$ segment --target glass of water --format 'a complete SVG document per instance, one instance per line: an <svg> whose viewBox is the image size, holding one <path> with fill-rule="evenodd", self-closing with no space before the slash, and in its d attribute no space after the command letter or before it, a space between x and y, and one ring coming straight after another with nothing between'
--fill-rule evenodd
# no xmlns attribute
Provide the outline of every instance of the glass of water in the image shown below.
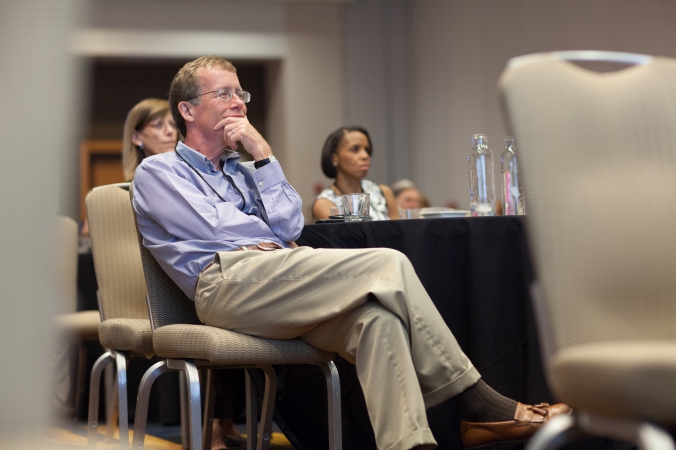
<svg viewBox="0 0 676 450"><path fill-rule="evenodd" d="M344 219L348 222L357 221L366 221L370 220L369 211L370 213L370 198L368 193L351 193L351 194L342 194Z"/></svg>

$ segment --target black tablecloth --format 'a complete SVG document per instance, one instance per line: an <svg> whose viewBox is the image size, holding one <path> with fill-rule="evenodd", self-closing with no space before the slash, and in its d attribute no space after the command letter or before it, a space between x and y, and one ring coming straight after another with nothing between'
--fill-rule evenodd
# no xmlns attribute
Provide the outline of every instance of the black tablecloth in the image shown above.
<svg viewBox="0 0 676 450"><path fill-rule="evenodd" d="M532 275L526 248L523 223L519 217L487 217L320 224L305 227L298 244L320 248L352 248L387 247L401 251L410 259L420 279L465 353L469 356L487 383L504 395L529 403L552 400L542 369L535 326L529 300L528 287ZM311 450L326 448L325 418L322 414L322 379L318 376L310 377L302 367L281 370L284 380L283 389L278 396L278 406L284 431L296 435L292 440L297 446ZM373 435L354 367L342 359L338 363L343 391L343 425L344 449L375 449ZM454 402L450 400L428 411L430 424L441 449L462 448L459 439L459 419Z"/></svg>

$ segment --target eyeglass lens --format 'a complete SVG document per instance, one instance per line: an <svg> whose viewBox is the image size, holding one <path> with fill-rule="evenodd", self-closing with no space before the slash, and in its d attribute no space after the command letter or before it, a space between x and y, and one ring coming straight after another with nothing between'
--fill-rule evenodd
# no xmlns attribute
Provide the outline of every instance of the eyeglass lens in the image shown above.
<svg viewBox="0 0 676 450"><path fill-rule="evenodd" d="M249 102L251 97L249 92L241 90L239 91L232 91L228 89L219 89L217 92L217 97L221 100L225 101L229 101L232 99L233 95L237 95L239 99L245 103Z"/></svg>

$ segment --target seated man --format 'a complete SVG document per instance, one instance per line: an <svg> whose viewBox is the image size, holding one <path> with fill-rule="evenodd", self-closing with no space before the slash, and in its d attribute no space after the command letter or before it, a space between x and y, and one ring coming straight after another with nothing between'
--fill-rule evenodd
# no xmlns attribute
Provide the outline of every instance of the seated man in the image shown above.
<svg viewBox="0 0 676 450"><path fill-rule="evenodd" d="M251 96L241 88L233 64L219 57L203 57L186 64L172 80L169 102L178 128L186 138L171 152L144 159L134 178L134 206L145 245L186 295L195 301L197 313L205 324L265 338L286 339L298 337L318 348L334 352L356 365L379 450L432 449L437 445L427 424L426 409L454 396L463 416L462 439L466 446L527 438L552 416L570 411L567 405L523 405L498 394L485 383L457 343L404 255L391 249L313 249L294 245L303 227L301 200L289 183L266 141L246 119L246 104ZM239 145L252 155L255 163L239 163Z"/></svg>

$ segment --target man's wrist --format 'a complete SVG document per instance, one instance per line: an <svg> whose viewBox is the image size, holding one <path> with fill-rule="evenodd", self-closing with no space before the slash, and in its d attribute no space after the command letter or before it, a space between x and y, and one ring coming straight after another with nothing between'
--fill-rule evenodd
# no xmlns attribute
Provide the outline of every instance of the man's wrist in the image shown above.
<svg viewBox="0 0 676 450"><path fill-rule="evenodd" d="M259 169L272 162L277 161L277 158L272 154L268 157L254 162L254 168Z"/></svg>

